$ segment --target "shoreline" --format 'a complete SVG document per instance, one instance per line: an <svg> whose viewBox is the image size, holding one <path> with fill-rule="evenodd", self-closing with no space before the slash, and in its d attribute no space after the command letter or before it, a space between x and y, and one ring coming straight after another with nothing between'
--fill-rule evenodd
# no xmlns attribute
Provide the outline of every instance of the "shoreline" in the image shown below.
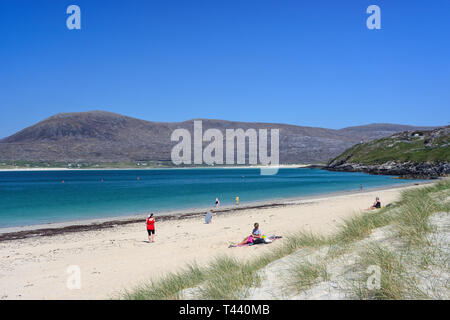
<svg viewBox="0 0 450 320"><path fill-rule="evenodd" d="M272 166L256 165L252 166L248 165L238 166L230 165L232 166L206 166L184 167L173 166L163 167L156 167L134 168L117 168L113 167L109 168L68 168L64 167L58 168L59 167L39 168L0 168L0 172L27 172L56 171L95 171L124 170L150 170L185 169L249 169L272 168L276 168L280 169L287 168L307 168L311 166L311 164L281 164L277 166Z"/></svg>
<svg viewBox="0 0 450 320"><path fill-rule="evenodd" d="M281 198L250 202L244 205L231 205L223 206L218 209L214 207L194 208L188 208L184 210L175 210L159 212L156 216L159 221L182 220L186 219L197 218L204 215L206 211L212 211L214 216L230 214L241 211L256 209L262 209L291 206L309 202L335 196L370 193L370 192L388 190L433 183L435 180L425 180L401 184L369 188L366 188L361 191L357 189L322 193L318 194L293 197ZM129 224L142 223L145 219L145 215L132 215L116 216L108 218L99 218L75 220L60 222L54 222L42 224L7 227L0 228L0 242L17 240L35 237L49 237L69 233L89 231L96 231Z"/></svg>

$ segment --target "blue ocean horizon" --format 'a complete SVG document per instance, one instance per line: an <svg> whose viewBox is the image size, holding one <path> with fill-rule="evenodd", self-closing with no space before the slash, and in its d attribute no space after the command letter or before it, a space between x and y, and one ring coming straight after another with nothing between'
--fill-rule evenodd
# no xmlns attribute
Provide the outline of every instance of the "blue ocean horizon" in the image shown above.
<svg viewBox="0 0 450 320"><path fill-rule="evenodd" d="M235 197L239 195L241 205L262 201L309 196L345 191L358 190L362 183L364 189L411 183L411 180L393 179L393 176L370 175L364 173L336 172L317 169L299 168L280 168L277 175L261 175L259 168L204 168L177 169L121 170L72 170L50 171L10 171L0 172L0 228L95 219L122 217L141 214L214 207L216 196L221 201L221 205L230 205L235 203Z"/></svg>

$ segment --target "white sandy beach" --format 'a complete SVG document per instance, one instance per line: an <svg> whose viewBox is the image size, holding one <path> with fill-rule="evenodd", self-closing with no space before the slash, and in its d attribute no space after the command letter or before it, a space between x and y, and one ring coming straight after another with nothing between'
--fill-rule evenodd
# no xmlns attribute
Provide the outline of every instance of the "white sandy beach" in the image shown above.
<svg viewBox="0 0 450 320"><path fill-rule="evenodd" d="M0 299L102 299L115 298L124 290L182 267L188 262L195 261L201 265L210 261L213 257L226 254L244 259L262 254L271 247L279 245L284 239L278 240L271 244L248 247L228 248L228 244L238 242L251 233L253 222L259 222L264 234L286 236L295 231L306 230L321 233L333 232L342 219L357 214L371 205L376 195L380 197L383 205L396 201L402 190L415 186L361 192L292 201L286 206L244 210L216 215L213 219L213 223L208 225L199 217L180 220L156 222L156 243L148 243L145 222L119 226L108 229L63 234L46 237L38 237L0 242ZM68 289L66 284L68 277L67 268L73 265L79 266L81 271L81 289Z"/></svg>

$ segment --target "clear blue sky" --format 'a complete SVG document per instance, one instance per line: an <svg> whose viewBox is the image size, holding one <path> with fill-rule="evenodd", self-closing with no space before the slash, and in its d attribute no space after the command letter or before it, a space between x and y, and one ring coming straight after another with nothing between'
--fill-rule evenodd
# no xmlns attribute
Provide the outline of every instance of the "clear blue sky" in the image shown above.
<svg viewBox="0 0 450 320"><path fill-rule="evenodd" d="M194 118L217 118L230 120L275 122L335 128L378 122L424 125L447 125L450 119L450 0L418 1L378 1L224 0L144 0L140 1L46 0L0 0L0 137L4 137L56 113L102 109L152 121L179 121ZM381 7L381 30L369 30L366 26L366 7L375 3ZM81 7L81 30L68 30L66 26L66 9L71 3Z"/></svg>

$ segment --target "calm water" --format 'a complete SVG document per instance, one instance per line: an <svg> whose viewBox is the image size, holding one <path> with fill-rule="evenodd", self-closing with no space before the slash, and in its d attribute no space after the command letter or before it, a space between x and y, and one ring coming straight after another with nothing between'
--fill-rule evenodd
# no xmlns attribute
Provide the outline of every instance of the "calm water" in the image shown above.
<svg viewBox="0 0 450 320"><path fill-rule="evenodd" d="M406 183L411 181L392 179L388 176L376 176L359 173L332 172L316 169L279 169L278 175L262 176L259 169L185 169L141 170L44 171L30 172L0 172L0 227L19 226L84 219L99 218L173 210L214 206L215 198L218 197L223 205L234 203L235 196L239 195L241 204L257 201L358 189L361 183L366 188Z"/></svg>

